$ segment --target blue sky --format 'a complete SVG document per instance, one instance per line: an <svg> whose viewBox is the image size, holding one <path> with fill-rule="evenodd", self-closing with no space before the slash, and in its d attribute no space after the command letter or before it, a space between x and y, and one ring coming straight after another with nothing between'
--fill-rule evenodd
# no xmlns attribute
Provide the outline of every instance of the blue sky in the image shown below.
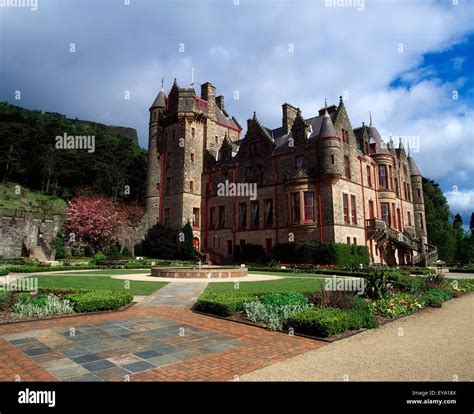
<svg viewBox="0 0 474 414"><path fill-rule="evenodd" d="M226 98L226 109L244 125L254 111L265 126L276 127L281 124L281 103L287 102L300 107L305 117L312 117L325 102L334 103L343 95L354 128L368 121L370 110L375 124L383 136L411 143L414 156L423 174L440 182L454 213L461 212L466 224L474 207L474 92L472 75L474 67L474 1L459 0L457 5L451 0L353 0L354 7L330 7L338 4L338 0L202 0L198 2L181 0L130 0L130 5L124 5L125 0L38 0L38 10L0 6L0 99L29 108L61 112L68 116L137 128L143 147L147 138L148 108L159 90L163 75L167 91L175 76L181 86L189 86L193 67L196 83L211 81ZM21 90L21 100L15 100L15 93ZM126 91L130 91L130 100L123 99ZM70 53L72 43L76 53Z"/></svg>

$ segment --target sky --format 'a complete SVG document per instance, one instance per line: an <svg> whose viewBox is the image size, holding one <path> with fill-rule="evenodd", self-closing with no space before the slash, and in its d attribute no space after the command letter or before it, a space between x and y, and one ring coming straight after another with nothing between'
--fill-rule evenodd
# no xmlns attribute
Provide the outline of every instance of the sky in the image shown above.
<svg viewBox="0 0 474 414"><path fill-rule="evenodd" d="M408 145L423 175L440 183L453 213L460 213L467 226L474 206L474 0L87 0L0 0L0 100L28 108L62 113L70 117L136 128L142 147L147 146L148 109L161 87L161 77L168 92L175 77L181 87L189 87L193 79L199 95L202 82L210 81L225 98L226 110L244 126L255 110L264 126L275 128L281 125L281 106L284 101L301 108L304 118L313 117L325 103L336 104L342 94L353 128L369 122L369 113L382 136Z"/></svg>

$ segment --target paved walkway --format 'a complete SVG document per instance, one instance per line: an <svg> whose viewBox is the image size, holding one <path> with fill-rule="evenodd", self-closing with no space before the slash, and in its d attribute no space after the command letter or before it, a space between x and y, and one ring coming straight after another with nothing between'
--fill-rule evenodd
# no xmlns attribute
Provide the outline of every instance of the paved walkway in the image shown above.
<svg viewBox="0 0 474 414"><path fill-rule="evenodd" d="M243 376L241 380L252 381L256 380L271 381L352 381L375 381L379 380L398 381L474 381L474 340L473 327L474 293L460 298L444 303L441 309L430 308L410 316L388 324L378 329L369 331L353 336L317 350L306 353Z"/></svg>
<svg viewBox="0 0 474 414"><path fill-rule="evenodd" d="M316 349L326 343L266 331L253 327L193 313L189 308L199 294L205 289L206 283L194 284L171 283L138 304L125 311L92 315L77 316L43 321L26 322L0 326L0 380L7 381L21 380L26 381L139 381L145 380L170 381L225 381L238 379L241 375L310 350Z"/></svg>

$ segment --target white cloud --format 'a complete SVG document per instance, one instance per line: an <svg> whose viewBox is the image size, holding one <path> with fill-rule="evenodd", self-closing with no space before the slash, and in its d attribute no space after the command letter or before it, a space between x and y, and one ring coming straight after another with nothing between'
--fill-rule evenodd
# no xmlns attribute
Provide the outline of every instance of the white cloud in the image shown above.
<svg viewBox="0 0 474 414"><path fill-rule="evenodd" d="M453 214L460 213L466 213L463 215L469 214L474 211L474 189L462 189L456 188L451 191L444 193L447 199L451 210Z"/></svg>

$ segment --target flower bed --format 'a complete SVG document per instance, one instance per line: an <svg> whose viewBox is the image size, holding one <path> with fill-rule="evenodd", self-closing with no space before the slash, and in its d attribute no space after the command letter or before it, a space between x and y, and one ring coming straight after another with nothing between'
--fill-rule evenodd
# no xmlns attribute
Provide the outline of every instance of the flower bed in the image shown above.
<svg viewBox="0 0 474 414"><path fill-rule="evenodd" d="M117 310L131 303L133 299L133 295L129 293L103 290L86 290L76 289L72 290L62 289L40 289L37 293L33 294L21 292L16 292L0 291L0 322L5 323L21 320L30 320L53 317L58 317L75 314L82 313Z"/></svg>

